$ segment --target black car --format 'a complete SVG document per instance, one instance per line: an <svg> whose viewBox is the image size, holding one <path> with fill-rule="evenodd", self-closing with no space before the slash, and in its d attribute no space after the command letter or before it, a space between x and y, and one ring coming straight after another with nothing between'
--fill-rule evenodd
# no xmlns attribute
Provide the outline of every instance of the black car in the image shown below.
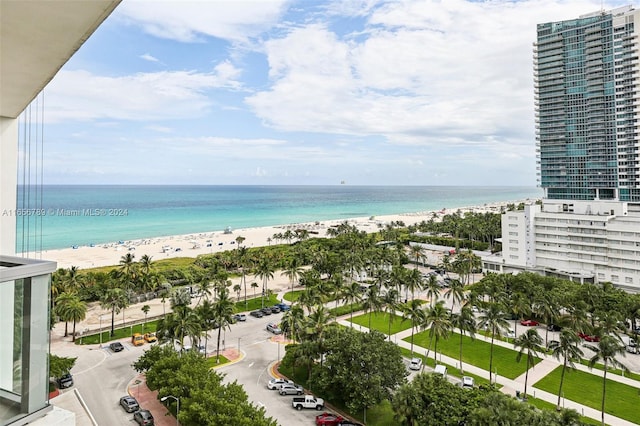
<svg viewBox="0 0 640 426"><path fill-rule="evenodd" d="M74 384L72 376L70 373L66 373L59 378L57 380L58 388L62 389L71 387Z"/></svg>
<svg viewBox="0 0 640 426"><path fill-rule="evenodd" d="M272 311L270 307L265 307L261 309L261 312L265 315L271 315L272 313Z"/></svg>
<svg viewBox="0 0 640 426"><path fill-rule="evenodd" d="M259 310L254 311L250 312L250 315L257 318L261 318L265 315Z"/></svg>
<svg viewBox="0 0 640 426"><path fill-rule="evenodd" d="M109 348L114 352L119 352L125 349L121 342L112 342L111 344L110 342Z"/></svg>
<svg viewBox="0 0 640 426"><path fill-rule="evenodd" d="M128 395L120 398L120 404L126 412L130 413L133 412L137 411L140 409L139 405L137 401L134 397Z"/></svg>
<svg viewBox="0 0 640 426"><path fill-rule="evenodd" d="M548 330L551 331L561 331L562 329L562 327L558 325L554 324L549 324L547 327Z"/></svg>
<svg viewBox="0 0 640 426"><path fill-rule="evenodd" d="M275 313L280 313L281 311L280 307L278 306L273 306L270 308L272 313L277 314Z"/></svg>
<svg viewBox="0 0 640 426"><path fill-rule="evenodd" d="M146 410L141 410L134 413L133 420L139 424L137 425L152 426L154 425L154 419L150 411Z"/></svg>

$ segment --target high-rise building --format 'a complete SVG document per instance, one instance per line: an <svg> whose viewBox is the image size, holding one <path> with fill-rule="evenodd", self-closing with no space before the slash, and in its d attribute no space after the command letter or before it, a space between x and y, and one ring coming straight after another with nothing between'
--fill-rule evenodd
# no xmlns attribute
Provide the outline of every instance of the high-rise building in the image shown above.
<svg viewBox="0 0 640 426"><path fill-rule="evenodd" d="M640 292L640 131L640 12L628 6L608 11L601 11L570 20L538 24L534 51L535 118L538 184L544 189L544 197L541 204L526 206L524 211L504 213L502 220L502 254L483 258L484 271L514 273L525 270L582 282L609 282L633 292Z"/></svg>
<svg viewBox="0 0 640 426"><path fill-rule="evenodd" d="M545 190L545 198L573 200L601 200L640 201L640 141L638 137L638 122L640 118L640 102L638 88L640 80L639 47L640 12L629 6L613 10L597 12L571 20L538 24L537 29L537 41L534 46L534 64L536 139L539 185Z"/></svg>

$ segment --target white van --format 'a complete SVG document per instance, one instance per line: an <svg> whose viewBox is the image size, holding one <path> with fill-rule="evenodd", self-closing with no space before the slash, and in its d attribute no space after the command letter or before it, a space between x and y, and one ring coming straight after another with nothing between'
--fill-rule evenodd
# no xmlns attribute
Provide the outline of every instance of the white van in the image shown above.
<svg viewBox="0 0 640 426"><path fill-rule="evenodd" d="M436 365L434 371L435 374L440 375L444 378L448 377L447 376L447 367L444 365Z"/></svg>

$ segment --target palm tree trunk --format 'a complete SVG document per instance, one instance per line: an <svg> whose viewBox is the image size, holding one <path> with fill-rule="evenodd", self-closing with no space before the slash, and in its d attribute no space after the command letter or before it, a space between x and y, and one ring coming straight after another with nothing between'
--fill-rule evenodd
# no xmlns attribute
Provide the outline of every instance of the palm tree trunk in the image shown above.
<svg viewBox="0 0 640 426"><path fill-rule="evenodd" d="M601 421L603 426L605 426L605 403L606 383L607 363L606 358L605 360L604 366L603 383L602 399L601 408Z"/></svg>
<svg viewBox="0 0 640 426"><path fill-rule="evenodd" d="M411 342L411 355L413 355L413 345L414 329L414 325L412 320L412 325Z"/></svg>
<svg viewBox="0 0 640 426"><path fill-rule="evenodd" d="M217 363L219 363L219 359L220 353L219 354L220 341L222 325L220 325L219 329L218 327L217 345L217 351L216 349L217 357Z"/></svg>
<svg viewBox="0 0 640 426"><path fill-rule="evenodd" d="M493 350L494 343L495 329L492 329L492 336L490 348L490 357L489 376L489 381L491 385L492 383L492 374L493 374L492 370Z"/></svg>
<svg viewBox="0 0 640 426"><path fill-rule="evenodd" d="M460 371L462 375L464 373L463 369L462 360L462 353L463 335L461 331L460 336L460 340L459 353Z"/></svg>
<svg viewBox="0 0 640 426"><path fill-rule="evenodd" d="M72 342L75 342L76 332L76 322L74 319L73 324L73 329Z"/></svg>
<svg viewBox="0 0 640 426"><path fill-rule="evenodd" d="M527 355L527 369L525 373L525 382L523 399L526 400L527 398L527 387L528 381L529 363L529 355Z"/></svg>
<svg viewBox="0 0 640 426"><path fill-rule="evenodd" d="M69 322L65 321L65 332L64 337L67 337L68 335L68 323Z"/></svg>
<svg viewBox="0 0 640 426"><path fill-rule="evenodd" d="M112 310L111 328L110 333L111 338L114 334L115 315L115 307L113 307Z"/></svg>
<svg viewBox="0 0 640 426"><path fill-rule="evenodd" d="M560 384L558 395L557 408L559 411L561 407L561 399L563 383L567 363L566 352L565 354L562 371L561 375Z"/></svg>

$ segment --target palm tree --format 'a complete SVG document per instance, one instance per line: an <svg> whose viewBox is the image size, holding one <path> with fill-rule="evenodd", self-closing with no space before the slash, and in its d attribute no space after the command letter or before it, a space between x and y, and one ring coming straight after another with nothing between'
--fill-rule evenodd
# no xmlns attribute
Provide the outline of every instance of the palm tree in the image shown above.
<svg viewBox="0 0 640 426"><path fill-rule="evenodd" d="M140 267L140 271L144 276L148 276L152 271L153 267L152 257L150 257L150 256L146 254L141 257L139 262L138 262Z"/></svg>
<svg viewBox="0 0 640 426"><path fill-rule="evenodd" d="M117 287L113 287L107 289L102 296L100 302L103 309L111 310L111 325L110 336L114 336L115 313L118 312L118 313L128 305L128 299L126 294L123 289Z"/></svg>
<svg viewBox="0 0 640 426"><path fill-rule="evenodd" d="M71 318L67 319L67 314L66 316L64 310L66 304L73 299L77 297L74 293L63 292L58 295L55 300L56 302L53 310L56 315L61 319L59 320L65 321L65 330L64 337L68 337L68 321L71 321Z"/></svg>
<svg viewBox="0 0 640 426"><path fill-rule="evenodd" d="M147 317L148 313L150 310L150 306L146 304L141 307L141 309L145 316L145 317L142 329L144 334L144 329L146 325Z"/></svg>
<svg viewBox="0 0 640 426"><path fill-rule="evenodd" d="M267 293L268 283L269 280L274 278L274 272L275 270L271 261L268 257L263 257L259 263L256 270L255 276L261 278L263 282L262 296L262 300L261 307L264 307L264 299Z"/></svg>
<svg viewBox="0 0 640 426"><path fill-rule="evenodd" d="M231 324L235 306L229 296L228 290L223 286L218 293L218 297L213 306L213 320L218 326L217 347L216 351L217 363L219 363L219 353L221 333L222 329L227 327Z"/></svg>
<svg viewBox="0 0 640 426"><path fill-rule="evenodd" d="M419 299L415 299L407 302L403 307L403 314L405 319L411 321L412 330L411 335L411 355L413 355L413 345L414 333L416 325L424 323L425 313L421 306L423 301Z"/></svg>
<svg viewBox="0 0 640 426"><path fill-rule="evenodd" d="M415 290L421 290L423 286L423 282L421 274L418 269L411 269L406 275L406 279L405 283L407 291L411 291L412 299L416 298L415 297Z"/></svg>
<svg viewBox="0 0 640 426"><path fill-rule="evenodd" d="M366 313L367 311L369 316L368 320L368 324L369 332L371 332L371 321L373 312L379 312L382 307L382 300L380 296L380 291L378 286L379 285L375 284L370 286L366 291L366 298L364 298L362 306Z"/></svg>
<svg viewBox="0 0 640 426"><path fill-rule="evenodd" d="M509 327L509 324L507 320L501 304L494 302L489 302L485 310L480 317L480 321L479 326L489 328L491 331L490 358L489 371L489 380L492 384L493 364L493 349L496 332Z"/></svg>
<svg viewBox="0 0 640 426"><path fill-rule="evenodd" d="M527 369L525 373L525 382L523 399L526 400L527 393L528 375L529 369L533 368L535 364L535 358L538 357L538 352L542 350L542 339L539 335L536 329L528 329L525 333L519 336L515 339L515 346L521 348L516 357L516 361L520 362L523 354L526 353L527 359Z"/></svg>
<svg viewBox="0 0 640 426"><path fill-rule="evenodd" d="M304 313L304 309L299 305L292 305L291 309L285 312L282 319L281 327L284 333L289 335L294 342L300 340L300 335L304 328L304 322L305 318Z"/></svg>
<svg viewBox="0 0 640 426"><path fill-rule="evenodd" d="M65 321L65 325L69 321L73 321L72 336L72 340L75 341L76 331L76 323L85 319L87 310L86 303L80 300L78 296L74 294L63 293L57 298L57 302L55 310L57 315L59 316L61 320ZM66 325L65 327L65 337L68 335Z"/></svg>
<svg viewBox="0 0 640 426"><path fill-rule="evenodd" d="M175 305L172 312L158 322L157 331L158 339L162 341L173 341L177 340L181 348L184 348L184 340L186 336L195 339L200 335L202 328L199 317L191 307L184 305Z"/></svg>
<svg viewBox="0 0 640 426"><path fill-rule="evenodd" d="M209 346L208 345L209 330L215 321L214 316L215 316L213 303L209 299L205 299L202 304L198 305L195 309L197 315L201 324L205 324L203 328L205 340L205 347Z"/></svg>
<svg viewBox="0 0 640 426"><path fill-rule="evenodd" d="M578 361L583 357L583 352L579 347L581 340L574 330L563 328L560 333L558 341L553 341L549 346L549 348L552 352L553 356L559 360L563 357L563 367L560 380L558 395L557 408L560 409L562 391L565 373L568 365L573 370L575 367L574 361Z"/></svg>
<svg viewBox="0 0 640 426"><path fill-rule="evenodd" d="M559 316L559 309L557 299L551 291L546 291L542 293L540 298L535 302L535 309L538 315L542 317L547 325L554 323L555 319ZM548 341L548 327L545 333L545 345Z"/></svg>
<svg viewBox="0 0 640 426"><path fill-rule="evenodd" d="M236 284L233 286L233 290L236 294L236 298L238 302L240 299L240 293L242 289L241 285L240 284Z"/></svg>
<svg viewBox="0 0 640 426"><path fill-rule="evenodd" d="M514 314L517 317L514 323L514 333L517 337L517 326L520 320L523 320L525 315L531 315L531 303L527 297L523 294L519 292L515 292L511 295L511 299L509 303L509 307L510 313Z"/></svg>
<svg viewBox="0 0 640 426"><path fill-rule="evenodd" d="M289 262L285 270L284 271L284 275L287 276L291 284L291 290L293 294L294 288L294 284L295 282L303 271L302 267L299 265L299 261L297 257L292 257Z"/></svg>
<svg viewBox="0 0 640 426"><path fill-rule="evenodd" d="M616 358L621 353L624 357L626 349L624 344L616 337L608 335L603 335L597 346L591 345L586 345L586 347L594 352L593 356L589 361L589 367L592 368L598 361L602 361L604 365L603 378L602 398L601 405L601 416L602 425L605 426L605 407L606 385L606 377L609 366L619 368L626 372L629 369Z"/></svg>
<svg viewBox="0 0 640 426"><path fill-rule="evenodd" d="M120 265L119 271L123 274L129 284L131 284L135 276L136 266L134 258L135 256L130 253L126 253L121 259L119 263Z"/></svg>
<svg viewBox="0 0 640 426"><path fill-rule="evenodd" d="M459 352L460 371L463 373L462 355L463 337L467 332L473 341L476 328L476 321L472 310L469 306L463 305L459 313L452 314L451 319L451 324L460 331Z"/></svg>
<svg viewBox="0 0 640 426"><path fill-rule="evenodd" d="M453 310L455 303L460 303L464 298L464 286L460 280L455 279L451 281L450 286L445 293L445 298L452 299L451 310Z"/></svg>
<svg viewBox="0 0 640 426"><path fill-rule="evenodd" d="M433 275L429 275L429 279L427 280L426 287L426 294L430 301L430 305L433 306L437 300L440 295L441 288L438 282L438 280L435 274L431 274Z"/></svg>
<svg viewBox="0 0 640 426"><path fill-rule="evenodd" d="M342 292L341 290L342 299L345 303L349 303L350 307L350 321L353 322L353 304L362 300L362 292L360 288L360 283L353 281L350 285L343 287Z"/></svg>
<svg viewBox="0 0 640 426"><path fill-rule="evenodd" d="M429 329L430 342L429 349L431 345L431 341L435 340L434 353L434 361L437 361L437 346L440 338L447 338L451 332L452 326L450 319L449 311L447 309L444 305L444 301L438 301L434 306L427 309L423 325Z"/></svg>
<svg viewBox="0 0 640 426"><path fill-rule="evenodd" d="M244 293L245 309L247 306L247 294L246 273L246 269L248 261L247 257L248 255L248 248L239 245L237 251L237 264L241 271L241 282L244 288Z"/></svg>
<svg viewBox="0 0 640 426"><path fill-rule="evenodd" d="M255 293L257 288L259 288L259 286L256 282L252 282L251 285L252 290L253 288L254 296L254 300L256 296Z"/></svg>
<svg viewBox="0 0 640 426"><path fill-rule="evenodd" d="M410 251L411 255L415 260L415 269L417 269L418 268L419 260L424 258L425 256L424 249L422 245L418 243L413 243L415 244L410 245Z"/></svg>
<svg viewBox="0 0 640 426"><path fill-rule="evenodd" d="M382 307L384 312L389 316L389 321L388 334L389 342L391 339L391 329L393 321L395 317L395 312L399 309L400 305L398 302L398 294L397 290L392 288L388 290L386 294L382 298Z"/></svg>
<svg viewBox="0 0 640 426"><path fill-rule="evenodd" d="M306 318L305 335L310 339L317 343L317 351L320 358L320 363L321 369L323 364L324 344L325 333L329 328L334 327L337 323L333 322L333 315L321 304L317 309L309 314Z"/></svg>

